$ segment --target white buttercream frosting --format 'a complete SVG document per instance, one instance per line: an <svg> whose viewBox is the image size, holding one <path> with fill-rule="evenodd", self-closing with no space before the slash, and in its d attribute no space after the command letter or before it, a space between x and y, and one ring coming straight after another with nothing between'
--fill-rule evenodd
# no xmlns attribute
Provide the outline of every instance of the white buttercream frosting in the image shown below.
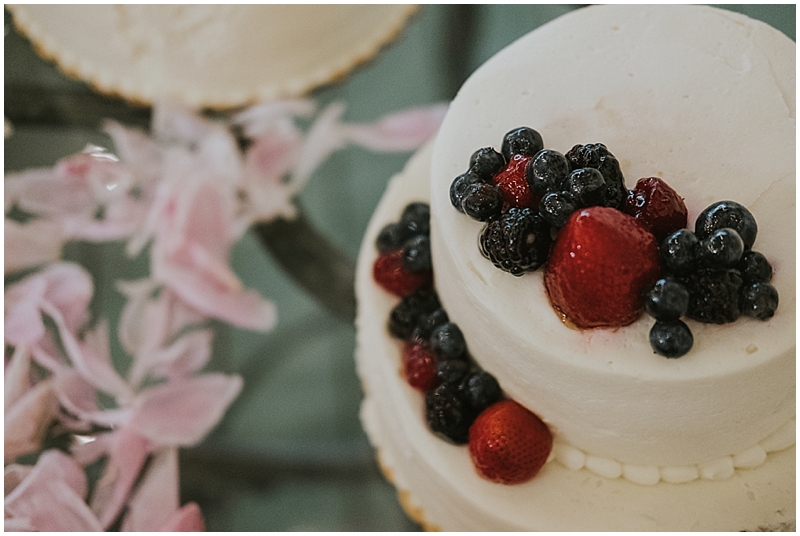
<svg viewBox="0 0 800 536"><path fill-rule="evenodd" d="M599 464L604 475L619 471L614 464L590 461L598 459L645 467L704 466L700 473L719 478L730 464L724 458L745 451L784 425L795 414L795 44L765 24L729 12L697 6L604 6L578 10L527 35L491 59L465 83L450 108L435 145L432 166L432 247L437 289L450 318L460 326L477 363L497 377L505 393L539 415L563 441L589 454L585 465ZM780 303L776 316L766 322L748 319L721 326L688 321L696 342L690 353L677 360L654 355L647 338L652 322L647 316L624 328L580 331L567 328L549 305L540 271L516 277L499 270L483 257L475 243L483 225L454 210L449 201L449 183L467 168L470 155L479 147L499 146L505 132L522 125L538 129L547 147L565 152L575 144L603 142L619 160L629 188L641 177L660 176L686 200L691 224L702 209L720 199L735 199L755 214L760 230L754 247L772 261Z"/></svg>

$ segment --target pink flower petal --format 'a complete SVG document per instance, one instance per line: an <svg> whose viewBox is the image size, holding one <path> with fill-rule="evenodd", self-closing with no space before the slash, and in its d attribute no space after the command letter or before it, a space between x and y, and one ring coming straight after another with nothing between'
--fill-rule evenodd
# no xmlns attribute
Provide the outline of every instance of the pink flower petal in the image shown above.
<svg viewBox="0 0 800 536"><path fill-rule="evenodd" d="M190 502L172 513L168 519L159 529L160 531L173 532L200 532L205 531L205 522L198 503Z"/></svg>
<svg viewBox="0 0 800 536"><path fill-rule="evenodd" d="M23 224L5 219L5 242L4 273L8 274L15 271L36 266L42 264L57 261L60 257L64 238L57 224L48 220L39 219Z"/></svg>
<svg viewBox="0 0 800 536"><path fill-rule="evenodd" d="M50 425L58 415L58 403L53 388L53 383L49 379L37 384L12 405L5 407L4 424L4 458L6 462L13 460L20 456L36 451L41 447L41 442Z"/></svg>
<svg viewBox="0 0 800 536"><path fill-rule="evenodd" d="M166 448L157 453L153 458L139 485L128 503L128 512L123 520L122 531L148 532L160 530L179 507L178 464L178 448Z"/></svg>
<svg viewBox="0 0 800 536"><path fill-rule="evenodd" d="M129 425L157 445L172 446L191 446L203 439L222 417L230 404L238 395L242 386L242 379L237 376L228 376L216 373L212 373L186 379L176 379L149 389L139 395L134 404L134 410Z"/></svg>
<svg viewBox="0 0 800 536"><path fill-rule="evenodd" d="M73 263L61 262L50 266L40 274L48 281L47 292L43 298L60 311L67 328L75 332L84 325L88 316L88 307L93 294L93 282L89 273L82 266Z"/></svg>
<svg viewBox="0 0 800 536"><path fill-rule="evenodd" d="M427 107L414 108L391 114L386 116L374 124L348 125L349 138L354 142L367 148L378 151L408 151L416 149L429 140L436 134L447 110L447 104L439 104Z"/></svg>
<svg viewBox="0 0 800 536"><path fill-rule="evenodd" d="M304 145L300 152L302 158L298 159L291 178L296 193L304 187L311 175L332 153L346 146L348 142L348 133L341 122L341 118L345 110L344 104L336 101L322 111L308 132Z"/></svg>
<svg viewBox="0 0 800 536"><path fill-rule="evenodd" d="M248 138L254 138L263 134L268 130L275 128L276 124L281 124L294 117L308 117L315 111L316 106L313 100L288 100L261 104L251 107L239 113L232 118L232 123L241 127Z"/></svg>
<svg viewBox="0 0 800 536"><path fill-rule="evenodd" d="M92 212L96 204L94 200L90 189L86 186L76 186L58 177L54 170L47 168L39 168L5 176L6 195L11 195L19 206L26 211L39 216L49 216L66 214L84 211Z"/></svg>
<svg viewBox="0 0 800 536"><path fill-rule="evenodd" d="M36 274L8 287L5 294L4 313L4 338L12 345L31 345L37 342L44 336L46 331L41 317L40 308L47 286L46 279Z"/></svg>
<svg viewBox="0 0 800 536"><path fill-rule="evenodd" d="M19 345L15 349L10 358L6 360L4 370L4 406L7 410L27 392L31 386L30 353L24 345Z"/></svg>
<svg viewBox="0 0 800 536"><path fill-rule="evenodd" d="M189 375L202 369L211 357L211 344L213 335L210 330L203 330L189 333L179 338L172 344L165 348L154 350L149 357L151 372L155 377L176 378Z"/></svg>

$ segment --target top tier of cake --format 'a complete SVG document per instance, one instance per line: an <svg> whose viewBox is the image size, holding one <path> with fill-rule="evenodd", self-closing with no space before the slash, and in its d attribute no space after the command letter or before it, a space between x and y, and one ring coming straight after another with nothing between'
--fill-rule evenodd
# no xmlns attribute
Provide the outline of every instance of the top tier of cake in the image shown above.
<svg viewBox="0 0 800 536"><path fill-rule="evenodd" d="M795 412L795 43L765 24L726 11L700 6L598 6L580 9L545 26L512 44L473 74L453 102L436 141L432 166L432 249L437 289L448 314L463 330L473 357L497 378L507 394L544 418L557 438L589 453L632 464L678 466L702 463L746 450L790 420ZM677 360L655 355L647 342L652 319L645 317L624 328L580 331L568 328L550 306L539 271L516 277L497 269L481 255L477 243L483 225L456 211L449 202L449 183L467 169L470 156L478 147L499 146L505 133L522 125L540 131L546 146L564 153L576 144L604 143L620 162L629 189L641 177L660 176L686 200L691 228L698 213L714 201L732 199L751 209L760 229L754 247L771 261L780 302L776 315L768 321L746 319L720 326L688 321L696 341L690 353Z"/></svg>

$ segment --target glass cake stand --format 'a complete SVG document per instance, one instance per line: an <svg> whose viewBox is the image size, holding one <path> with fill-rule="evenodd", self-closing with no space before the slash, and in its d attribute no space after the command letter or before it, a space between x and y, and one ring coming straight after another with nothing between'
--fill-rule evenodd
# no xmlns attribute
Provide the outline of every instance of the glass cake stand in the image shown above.
<svg viewBox="0 0 800 536"><path fill-rule="evenodd" d="M348 149L335 154L319 169L297 199L302 215L295 221L279 220L252 228L232 251L234 268L244 284L276 303L279 322L273 331L262 334L217 325L211 369L239 373L245 380L244 389L217 428L199 446L181 451L181 501L198 501L205 516L208 530L219 531L412 531L420 528L405 515L397 500L395 489L382 477L357 415L362 394L354 366L355 328L354 263L363 232L389 178L401 169L409 154L377 154L359 149ZM578 6L500 5L429 5L418 11L394 44L340 82L317 90L313 95L322 104L340 100L347 104L347 120L369 121L396 110L450 99L470 73L503 46L542 24ZM88 143L109 147L110 143L98 128L102 119L111 117L127 125L148 127L151 110L97 94L88 85L65 77L56 67L38 57L29 42L15 31L6 11L5 64L5 114L13 126L13 134L5 140L5 172L54 164L59 158L80 151ZM112 285L115 278L134 279L148 270L142 263L123 264L122 246L70 243L63 255L88 267L98 283L96 300L115 326L123 301ZM721 6L763 20L795 38L795 10L792 5Z"/></svg>

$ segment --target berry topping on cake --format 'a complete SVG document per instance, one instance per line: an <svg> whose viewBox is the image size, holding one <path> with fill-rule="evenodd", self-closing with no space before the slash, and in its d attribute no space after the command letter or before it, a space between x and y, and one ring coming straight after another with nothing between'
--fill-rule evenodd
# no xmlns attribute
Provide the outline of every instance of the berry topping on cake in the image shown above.
<svg viewBox="0 0 800 536"><path fill-rule="evenodd" d="M609 207L589 207L575 212L559 233L550 255L544 278L546 288L552 303L569 321L579 328L624 326L637 319L643 309L643 295L658 278L661 272L657 242L652 234L631 216Z"/></svg>
<svg viewBox="0 0 800 536"><path fill-rule="evenodd" d="M547 223L556 228L560 228L564 226L573 212L577 209L576 203L572 196L565 192L552 192L544 195L540 201L539 210L540 215Z"/></svg>
<svg viewBox="0 0 800 536"><path fill-rule="evenodd" d="M543 149L536 154L527 164L526 175L529 185L536 195L543 196L549 192L557 192L561 187L562 182L566 179L570 172L570 165L565 156L557 151L550 149Z"/></svg>
<svg viewBox="0 0 800 536"><path fill-rule="evenodd" d="M649 337L650 343L655 352L665 357L671 358L675 358L683 356L690 350L693 345L693 336L688 326L680 320L675 319L673 320L657 320L650 330Z"/></svg>
<svg viewBox="0 0 800 536"><path fill-rule="evenodd" d="M520 275L526 271L535 270L546 262L548 254L552 241L549 227L537 212L529 208L510 208L498 217L488 222L480 237L480 246L482 254L491 261L497 267L514 275Z"/></svg>
<svg viewBox="0 0 800 536"><path fill-rule="evenodd" d="M402 250L395 250L380 255L376 260L373 266L373 277L380 286L389 292L398 296L403 296L411 293L419 289L429 287L432 283L432 274L430 270L418 272L413 272L407 269L404 264L404 254Z"/></svg>
<svg viewBox="0 0 800 536"><path fill-rule="evenodd" d="M505 158L492 147L487 147L478 150L470 156L469 168L472 172L486 182L490 181L492 176L504 168L506 164Z"/></svg>
<svg viewBox="0 0 800 536"><path fill-rule="evenodd" d="M738 232L742 239L746 249L750 249L754 244L757 233L757 225L755 219L750 211L742 205L733 201L721 201L708 206L697 218L695 224L695 233L699 239L708 238L714 231L724 228L731 228Z"/></svg>
<svg viewBox="0 0 800 536"><path fill-rule="evenodd" d="M658 320L676 320L685 314L688 308L689 300L689 292L682 284L672 277L659 279L645 295L644 304L648 314Z"/></svg>
<svg viewBox="0 0 800 536"><path fill-rule="evenodd" d="M431 431L455 444L467 444L469 437L469 429L475 419L476 413L463 397L457 386L446 383L443 383L437 387L427 392L425 396L425 413L427 422Z"/></svg>
<svg viewBox="0 0 800 536"><path fill-rule="evenodd" d="M393 222L384 226L380 232L376 240L376 247L380 253L385 253L402 248L406 240L412 236L412 233L408 226L399 222Z"/></svg>
<svg viewBox="0 0 800 536"><path fill-rule="evenodd" d="M741 293L741 314L761 320L765 320L773 316L778 305L778 292L773 286L765 282L755 282L757 283L748 284L743 287Z"/></svg>
<svg viewBox="0 0 800 536"><path fill-rule="evenodd" d="M437 375L441 382L456 386L460 385L460 384L470 372L470 365L467 361L461 360L449 360L443 361L439 360L437 363Z"/></svg>
<svg viewBox="0 0 800 536"><path fill-rule="evenodd" d="M737 267L741 272L743 279L746 283L765 282L771 282L773 270L771 265L764 255L754 250L749 250L743 254Z"/></svg>
<svg viewBox="0 0 800 536"><path fill-rule="evenodd" d="M492 217L500 214L504 201L504 196L503 192L497 185L479 182L479 183L472 184L467 187L462 198L462 208L464 213L470 217L478 221L487 221Z"/></svg>
<svg viewBox="0 0 800 536"><path fill-rule="evenodd" d="M735 269L723 269L702 267L681 277L680 280L690 293L689 305L686 315L690 318L706 323L722 324L735 321L741 315L740 302L740 290L742 286L742 278L740 272Z"/></svg>
<svg viewBox="0 0 800 536"><path fill-rule="evenodd" d="M430 337L430 341L431 347L436 356L441 360L446 360L465 359L467 345L463 334L461 330L455 323L447 322L435 328Z"/></svg>
<svg viewBox="0 0 800 536"><path fill-rule="evenodd" d="M528 127L520 127L506 133L502 142L501 151L506 161L510 161L513 155L522 155L532 157L544 148L542 136L535 130Z"/></svg>
<svg viewBox="0 0 800 536"><path fill-rule="evenodd" d="M744 243L738 232L733 229L727 228L723 228L712 232L711 234L699 241L697 252L698 261L705 266L725 268L736 266L739 262L744 251Z"/></svg>
<svg viewBox="0 0 800 536"><path fill-rule="evenodd" d="M417 340L413 340L405 343L403 347L402 358L402 365L403 375L409 385L414 388L424 392L434 388L440 383L437 373L437 361L435 356L428 343L424 341Z"/></svg>
<svg viewBox="0 0 800 536"><path fill-rule="evenodd" d="M423 273L430 272L432 268L430 245L430 240L428 236L423 234L413 236L403 244L402 255L403 267L410 272L415 273Z"/></svg>
<svg viewBox="0 0 800 536"><path fill-rule="evenodd" d="M503 484L518 484L529 480L537 474L547 460L552 447L552 436L546 425L533 413L514 401L504 400L494 404L480 414L469 430L469 452L474 465L479 473L486 479Z"/></svg>
<svg viewBox="0 0 800 536"><path fill-rule="evenodd" d="M501 171L493 176L492 180L500 189L502 193L503 202L506 207L537 207L539 202L539 197L534 194L529 185L526 176L526 167L531 158L531 156L516 154L511 156L506 165Z"/></svg>
<svg viewBox="0 0 800 536"><path fill-rule="evenodd" d="M604 177L597 169L591 168L580 168L571 172L565 181L564 186L564 191L574 199L579 207L586 207L596 205L602 205L605 198L605 192L606 186Z"/></svg>
<svg viewBox="0 0 800 536"><path fill-rule="evenodd" d="M664 239L660 246L660 253L665 269L669 272L677 274L689 272L697 267L697 250L699 241L695 233L687 229L681 229L673 233Z"/></svg>
<svg viewBox="0 0 800 536"><path fill-rule="evenodd" d="M570 164L570 169L574 171L581 168L593 168L601 172L606 183L606 190L604 198L604 205L622 210L624 206L628 192L625 186L624 178L617 159L610 153L605 145L601 143L578 145L573 146L565 155Z"/></svg>
<svg viewBox="0 0 800 536"><path fill-rule="evenodd" d="M429 235L430 227L430 208L427 203L419 202L412 202L405 207L401 215L400 223L405 225L411 230L412 234L418 234Z"/></svg>
<svg viewBox="0 0 800 536"><path fill-rule="evenodd" d="M426 317L441 307L438 297L435 291L428 289L422 289L402 297L401 301L392 308L388 323L388 328L391 334L396 338L404 340L410 338L416 326L419 324L420 320Z"/></svg>
<svg viewBox="0 0 800 536"><path fill-rule="evenodd" d="M467 171L467 172L455 178L451 184L449 193L450 201L454 208L463 213L464 211L462 206L465 193L471 185L479 184L485 182L477 174L471 171Z"/></svg>
<svg viewBox="0 0 800 536"><path fill-rule="evenodd" d="M413 339L428 340L435 328L450 321L448 315L444 309L440 308L428 314L421 317L413 330L411 337Z"/></svg>
<svg viewBox="0 0 800 536"><path fill-rule="evenodd" d="M684 228L687 223L688 212L683 200L674 189L661 179L656 177L638 179L635 186L628 194L625 208L625 212L635 217L642 223L660 240L674 232Z"/></svg>
<svg viewBox="0 0 800 536"><path fill-rule="evenodd" d="M484 370L478 370L464 379L459 387L463 394L465 399L475 411L479 413L501 399L502 391L499 384L494 376Z"/></svg>

